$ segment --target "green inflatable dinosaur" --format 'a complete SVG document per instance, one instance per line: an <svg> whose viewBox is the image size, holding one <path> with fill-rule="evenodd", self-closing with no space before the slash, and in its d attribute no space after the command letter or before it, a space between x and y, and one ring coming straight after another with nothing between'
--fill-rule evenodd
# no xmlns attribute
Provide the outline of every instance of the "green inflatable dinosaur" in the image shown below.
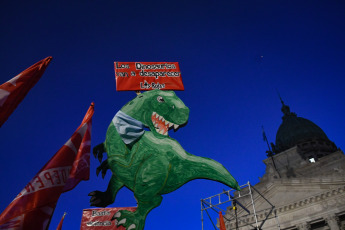
<svg viewBox="0 0 345 230"><path fill-rule="evenodd" d="M107 152L108 158L97 169L97 174L102 171L103 178L108 168L112 170L112 178L105 192L96 191L89 193L91 206L105 207L113 203L118 192L124 185L133 192L138 204L137 210L133 212L123 210L116 213L112 219L116 219L116 225L122 225L128 230L144 230L146 216L152 209L160 205L162 199L162 195L172 192L191 180L202 178L217 181L235 189L240 190L237 182L221 164L211 159L195 156L185 151L177 141L168 136L168 129L177 129L187 123L189 115L189 110L173 91L152 90L139 95L127 104L116 114L107 131L105 142L94 148L94 155L101 161L103 156L103 152ZM145 131L143 127L148 127L151 131Z"/></svg>

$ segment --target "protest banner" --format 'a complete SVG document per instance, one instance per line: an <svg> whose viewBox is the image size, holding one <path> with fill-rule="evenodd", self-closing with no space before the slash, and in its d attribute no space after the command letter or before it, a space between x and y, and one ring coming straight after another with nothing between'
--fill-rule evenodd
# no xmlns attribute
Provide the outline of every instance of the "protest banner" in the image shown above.
<svg viewBox="0 0 345 230"><path fill-rule="evenodd" d="M115 70L116 88L117 91L144 91L156 89L167 90L184 90L181 74L178 62L115 62L114 65Z"/></svg>

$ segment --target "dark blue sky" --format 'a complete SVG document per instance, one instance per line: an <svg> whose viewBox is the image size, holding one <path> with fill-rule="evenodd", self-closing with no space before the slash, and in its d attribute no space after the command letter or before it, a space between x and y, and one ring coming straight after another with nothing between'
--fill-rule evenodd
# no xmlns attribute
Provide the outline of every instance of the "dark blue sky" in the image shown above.
<svg viewBox="0 0 345 230"><path fill-rule="evenodd" d="M313 0L213 1L134 1L130 0L84 1L29 1L1 0L0 5L0 55L1 83L5 82L29 66L48 56L52 56L53 60L40 80L0 130L1 167L0 211L4 209L39 170L68 139L80 123L90 103L95 101L95 112L93 122L92 147L104 141L107 128L113 116L124 104L136 95L132 92L115 92L113 61L176 61L180 64L185 90L177 93L191 111L188 125L172 135L189 153L215 159L223 164L242 185L249 181L255 184L266 171L262 160L266 158L266 145L262 140L261 126L264 125L269 140L274 143L276 131L281 123L281 105L275 89L278 89L283 99L297 115L309 119L321 127L332 141L340 148L344 148L345 76L345 2L340 0L317 1ZM147 218L146 229L201 229L200 214L200 199L222 192L225 186L211 181L197 180L187 184L175 192L164 196L161 206L153 210ZM89 208L89 199L87 195L90 191L106 189L110 174L104 180L96 177L95 170L99 163L91 158L91 181L81 183L73 190L61 196L51 224L51 229L55 229L63 213L67 212L64 229L79 229L82 209ZM135 201L130 191L125 189L118 194L115 206L134 206Z"/></svg>

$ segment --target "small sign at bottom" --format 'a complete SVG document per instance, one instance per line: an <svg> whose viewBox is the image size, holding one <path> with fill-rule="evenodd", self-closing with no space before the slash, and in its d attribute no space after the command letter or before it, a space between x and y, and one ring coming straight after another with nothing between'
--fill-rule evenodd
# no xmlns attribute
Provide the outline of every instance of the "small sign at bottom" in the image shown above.
<svg viewBox="0 0 345 230"><path fill-rule="evenodd" d="M111 222L111 218L120 210L126 210L134 212L136 209L136 207L124 207L120 208L100 208L84 209L83 212L81 224L81 230L90 230L94 229L101 230L125 230L125 228L121 226L117 227L115 224L115 220Z"/></svg>

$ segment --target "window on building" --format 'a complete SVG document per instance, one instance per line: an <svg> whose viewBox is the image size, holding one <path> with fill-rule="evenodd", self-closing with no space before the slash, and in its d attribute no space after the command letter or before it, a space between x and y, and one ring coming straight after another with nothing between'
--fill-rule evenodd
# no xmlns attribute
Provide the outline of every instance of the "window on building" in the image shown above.
<svg viewBox="0 0 345 230"><path fill-rule="evenodd" d="M318 222L312 223L310 225L310 229L313 230L328 230L329 228L326 222L326 221L323 220Z"/></svg>

